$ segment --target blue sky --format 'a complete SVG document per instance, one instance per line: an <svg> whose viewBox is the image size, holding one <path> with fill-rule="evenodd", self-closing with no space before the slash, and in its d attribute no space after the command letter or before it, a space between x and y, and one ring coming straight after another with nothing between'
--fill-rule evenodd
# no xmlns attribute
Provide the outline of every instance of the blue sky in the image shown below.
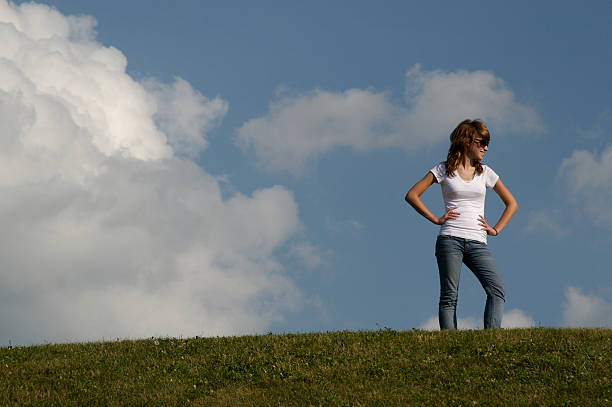
<svg viewBox="0 0 612 407"><path fill-rule="evenodd" d="M43 128L58 137L32 144L57 152L83 139L65 158L24 148L18 159L1 161L6 174L18 168L29 176L6 176L0 186L9 197L0 217L11 220L12 232L29 229L22 239L4 236L13 257L4 256L3 327L0 344L164 335L227 334L428 327L437 311L438 279L433 249L437 230L402 201L407 190L446 155L449 133L463 117L484 118L493 136L485 161L498 173L519 202L519 211L500 237L488 240L506 284L508 320L518 326L612 326L612 282L609 263L612 185L612 107L610 103L612 56L612 5L608 2L510 2L344 2L118 1L92 2L55 0L24 8L1 1L4 43L15 41L17 51L0 56L5 76L14 68L23 74L0 89L5 105L3 121L23 114L32 126L2 127L4 144L29 146L44 110L50 116ZM469 270L463 271L457 312L466 327L477 327L484 307L484 292ZM494 224L504 208L492 191L487 198L486 218ZM441 192L434 186L422 197L433 212L442 212ZM64 59L45 59L46 75L28 62L42 57L42 50L55 49ZM17 222L11 207L28 208L40 221ZM109 100L131 100L142 122L127 108L115 113ZM41 192L50 181L40 174L56 173L62 184ZM25 253L42 253L40 263L23 260ZM100 319L65 310L74 306ZM168 200L151 203L152 191ZM100 58L86 50L111 50ZM107 63L102 74L90 61ZM106 230L107 224L126 226Z"/></svg>

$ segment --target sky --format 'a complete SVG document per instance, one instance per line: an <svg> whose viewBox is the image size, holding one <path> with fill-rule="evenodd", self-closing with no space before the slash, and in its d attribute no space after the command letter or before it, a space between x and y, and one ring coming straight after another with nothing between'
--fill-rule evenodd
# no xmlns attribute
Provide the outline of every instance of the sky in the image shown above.
<svg viewBox="0 0 612 407"><path fill-rule="evenodd" d="M464 118L483 118L492 135L484 162L495 170L519 202L519 210L501 236L488 239L506 287L505 327L612 327L612 279L610 271L612 178L612 80L612 5L608 2L492 2L316 1L105 1L47 0L27 2L0 0L0 247L0 346L167 336L180 337L384 329L437 329L438 275L433 246L439 228L421 217L403 199L408 189L446 156L450 131ZM460 329L481 329L485 295L476 278L464 267L459 290L458 316ZM440 187L433 185L421 198L434 213L443 214ZM485 216L494 225L504 208L501 200L489 190Z"/></svg>

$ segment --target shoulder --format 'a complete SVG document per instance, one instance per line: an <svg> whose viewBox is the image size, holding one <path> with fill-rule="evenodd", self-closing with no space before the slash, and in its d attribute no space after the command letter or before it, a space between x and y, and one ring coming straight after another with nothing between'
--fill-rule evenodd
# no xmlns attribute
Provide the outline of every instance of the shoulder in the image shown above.
<svg viewBox="0 0 612 407"><path fill-rule="evenodd" d="M499 178L499 176L492 168L487 165L484 164L482 165L483 169L483 173L482 173L484 180L485 183L488 188L493 188Z"/></svg>
<svg viewBox="0 0 612 407"><path fill-rule="evenodd" d="M496 172L489 166L485 164L482 164L483 169L483 173L486 174L496 174Z"/></svg>
<svg viewBox="0 0 612 407"><path fill-rule="evenodd" d="M437 171L437 173L446 174L446 161L443 161L439 163L434 167L431 170L434 174L435 175Z"/></svg>
<svg viewBox="0 0 612 407"><path fill-rule="evenodd" d="M440 162L429 171L435 176L436 182L440 183L446 176L446 162Z"/></svg>
<svg viewBox="0 0 612 407"><path fill-rule="evenodd" d="M438 163L434 168L444 172L446 171L446 161L441 161L443 162Z"/></svg>

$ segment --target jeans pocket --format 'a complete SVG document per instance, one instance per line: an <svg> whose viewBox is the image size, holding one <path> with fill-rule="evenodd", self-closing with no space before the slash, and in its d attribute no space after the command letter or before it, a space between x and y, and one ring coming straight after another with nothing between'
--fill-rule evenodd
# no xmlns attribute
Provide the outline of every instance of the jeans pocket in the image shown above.
<svg viewBox="0 0 612 407"><path fill-rule="evenodd" d="M450 249L452 247L453 241L451 236L443 235L438 235L435 246L435 256L437 257L442 251Z"/></svg>

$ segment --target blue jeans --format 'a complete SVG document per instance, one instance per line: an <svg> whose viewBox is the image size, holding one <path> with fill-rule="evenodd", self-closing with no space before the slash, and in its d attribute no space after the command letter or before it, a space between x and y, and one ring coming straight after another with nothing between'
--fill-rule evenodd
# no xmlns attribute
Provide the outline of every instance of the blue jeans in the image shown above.
<svg viewBox="0 0 612 407"><path fill-rule="evenodd" d="M496 265L486 244L478 241L451 236L439 235L436 242L435 253L439 269L440 281L439 319L440 329L457 329L456 309L460 274L463 262L474 273L484 289L487 296L484 314L484 328L500 328L502 319L505 299L504 285Z"/></svg>

